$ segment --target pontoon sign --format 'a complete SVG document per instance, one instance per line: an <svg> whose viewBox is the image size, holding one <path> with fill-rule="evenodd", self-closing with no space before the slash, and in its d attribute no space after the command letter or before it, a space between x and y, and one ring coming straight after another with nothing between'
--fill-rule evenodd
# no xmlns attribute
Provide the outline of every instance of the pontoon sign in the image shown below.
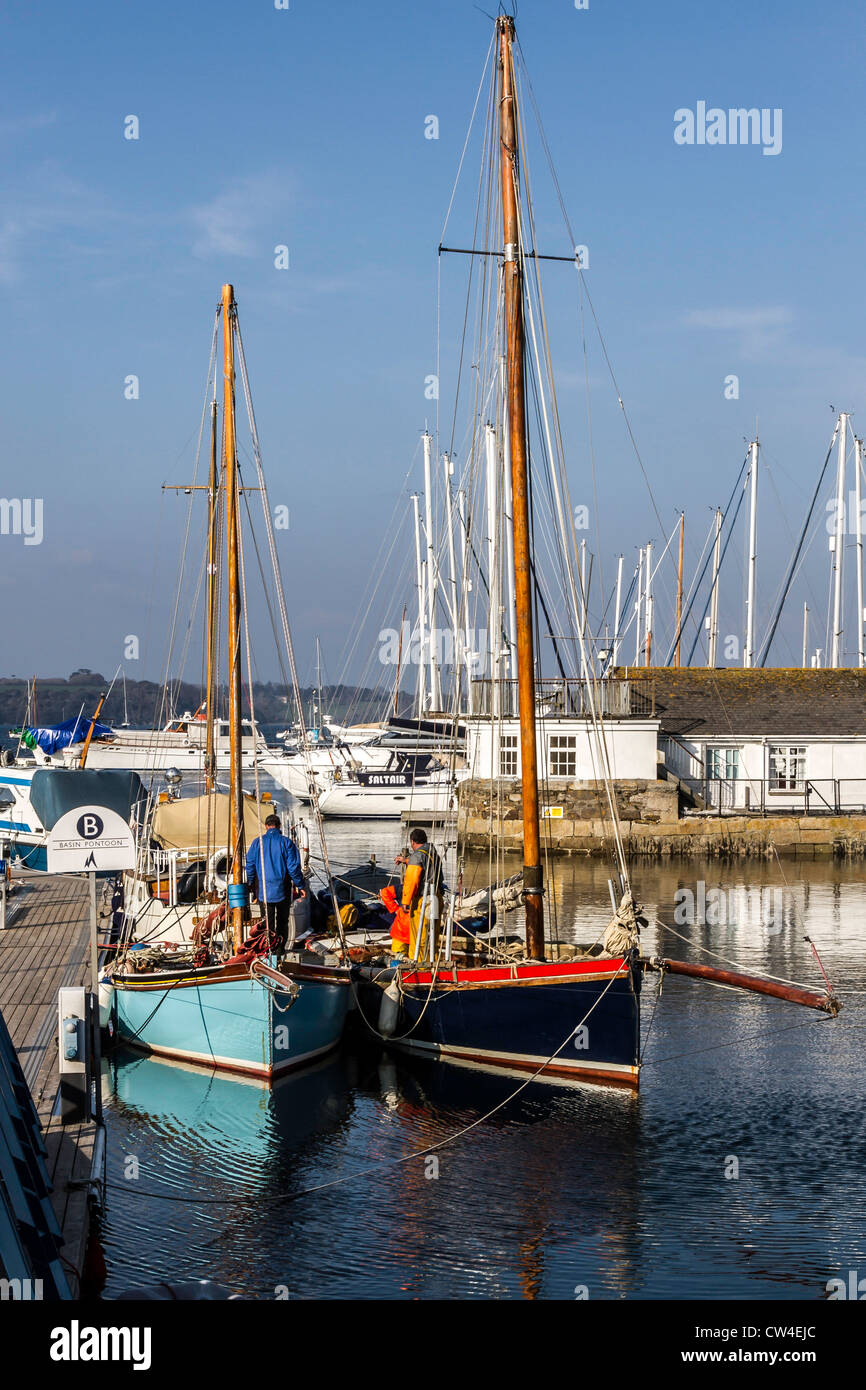
<svg viewBox="0 0 866 1390"><path fill-rule="evenodd" d="M82 806L69 811L59 818L46 840L48 873L63 873L89 871L103 872L134 868L136 860L134 839L130 825L116 812L104 806Z"/></svg>

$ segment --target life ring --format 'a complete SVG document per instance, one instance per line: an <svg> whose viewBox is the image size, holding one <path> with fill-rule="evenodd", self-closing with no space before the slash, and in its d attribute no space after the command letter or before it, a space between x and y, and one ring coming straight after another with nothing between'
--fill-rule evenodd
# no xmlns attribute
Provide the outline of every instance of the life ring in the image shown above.
<svg viewBox="0 0 866 1390"><path fill-rule="evenodd" d="M221 893L226 891L228 882L228 854L226 850L220 849L212 854L208 863L208 877L215 890Z"/></svg>

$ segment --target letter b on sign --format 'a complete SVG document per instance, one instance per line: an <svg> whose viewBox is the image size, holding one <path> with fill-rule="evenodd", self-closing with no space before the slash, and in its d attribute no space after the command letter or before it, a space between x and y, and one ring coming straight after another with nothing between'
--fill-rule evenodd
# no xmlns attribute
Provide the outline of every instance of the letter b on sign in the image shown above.
<svg viewBox="0 0 866 1390"><path fill-rule="evenodd" d="M102 833L104 824L102 820L98 815L92 813L88 813L81 816L77 822L77 830L83 839L94 839L99 837Z"/></svg>

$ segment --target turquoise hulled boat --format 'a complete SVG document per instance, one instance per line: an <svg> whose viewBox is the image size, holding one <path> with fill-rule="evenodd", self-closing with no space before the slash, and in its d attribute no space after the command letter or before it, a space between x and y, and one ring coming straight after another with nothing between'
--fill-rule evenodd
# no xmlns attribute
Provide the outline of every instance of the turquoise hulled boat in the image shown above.
<svg viewBox="0 0 866 1390"><path fill-rule="evenodd" d="M241 633L246 631L239 473L236 448L234 390L236 349L248 394L233 286L223 286L211 354L214 365L207 560L205 796L189 801L163 792L140 837L139 868L125 880L125 925L117 956L102 981L101 1004L119 1039L156 1055L269 1081L326 1054L340 1042L352 989L348 961L288 951L262 909L251 910L245 875L246 841L263 832L264 797L253 802L243 791ZM218 614L221 608L219 537L224 526L226 581L229 772L228 795L216 789L215 728L219 689L216 665ZM173 807L188 821L187 842L196 852L178 884L177 839L167 857L169 891L174 898L162 913L148 913L161 886L150 865L158 814ZM219 468L215 362L221 318L224 350L223 459ZM281 586L252 410L248 410L258 473L256 491L261 496L276 584ZM284 636L293 668L288 628Z"/></svg>
<svg viewBox="0 0 866 1390"><path fill-rule="evenodd" d="M351 992L349 970L313 963L286 961L279 970L274 955L268 961L259 958L250 963L229 963L200 968L133 973L113 978L113 1020L120 1039L158 1055L270 1081L331 1051L341 1037Z"/></svg>

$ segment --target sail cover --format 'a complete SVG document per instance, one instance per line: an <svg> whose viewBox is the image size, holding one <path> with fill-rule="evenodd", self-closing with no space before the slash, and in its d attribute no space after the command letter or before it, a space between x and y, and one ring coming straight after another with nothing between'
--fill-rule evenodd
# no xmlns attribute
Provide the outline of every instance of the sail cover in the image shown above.
<svg viewBox="0 0 866 1390"><path fill-rule="evenodd" d="M205 854L227 846L229 830L229 795L221 793L161 802L154 812L152 836L164 850L177 849ZM245 841L247 845L265 831L264 821L267 816L274 813L273 802L257 804L254 798L245 795L243 800Z"/></svg>
<svg viewBox="0 0 866 1390"><path fill-rule="evenodd" d="M31 749L38 747L47 755L52 755L61 749L85 740L92 722L94 739L114 737L113 730L108 726L84 716L80 716L52 726L25 727L21 732L22 742Z"/></svg>
<svg viewBox="0 0 866 1390"><path fill-rule="evenodd" d="M126 769L71 769L52 767L37 769L33 774L30 787L30 800L42 826L47 830L51 830L59 818L68 811L84 806L102 806L113 810L128 822L133 818L133 810L137 803L143 802L146 794L138 774Z"/></svg>

